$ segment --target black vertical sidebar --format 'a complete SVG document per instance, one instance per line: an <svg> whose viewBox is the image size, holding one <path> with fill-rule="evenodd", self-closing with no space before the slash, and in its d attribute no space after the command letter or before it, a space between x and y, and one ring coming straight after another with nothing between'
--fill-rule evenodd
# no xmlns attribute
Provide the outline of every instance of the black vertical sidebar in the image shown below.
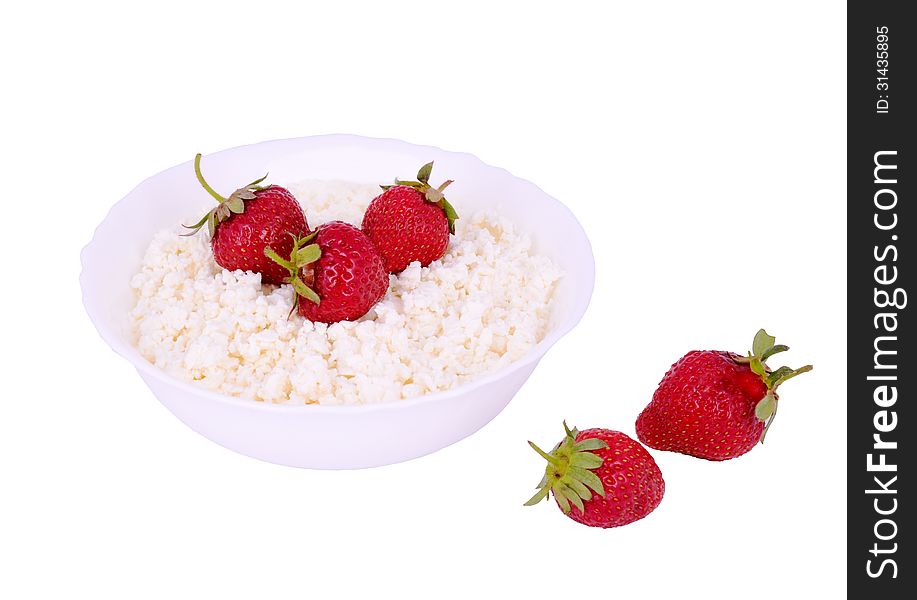
<svg viewBox="0 0 917 600"><path fill-rule="evenodd" d="M905 597L905 587L915 589L914 551L906 540L915 538L909 527L915 508L913 494L904 493L904 488L913 488L917 413L911 406L917 392L917 340L913 333L914 309L909 303L917 303L914 252L917 222L913 208L917 157L913 111L917 111L913 79L917 74L914 47L917 23L904 14L909 3L859 2L848 5L847 46L847 113L848 135L847 160L848 195L847 200L848 346L847 350L848 478L848 592L855 592L854 597L892 599Z"/></svg>

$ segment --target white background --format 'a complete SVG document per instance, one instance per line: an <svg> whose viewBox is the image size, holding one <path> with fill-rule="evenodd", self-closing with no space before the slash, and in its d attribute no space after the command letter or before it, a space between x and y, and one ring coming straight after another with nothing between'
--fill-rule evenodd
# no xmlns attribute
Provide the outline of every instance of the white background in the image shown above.
<svg viewBox="0 0 917 600"><path fill-rule="evenodd" d="M713 598L838 597L845 588L846 320L846 14L839 3L774 2L743 7L736 3L451 3L386 1L363 6L318 1L293 8L270 2L172 3L21 3L4 9L2 114L3 381L0 426L0 597L9 598L556 597L566 595ZM592 239L597 263L596 293L583 323L551 351L510 406L478 434L432 455L400 465L355 472L314 472L269 465L222 449L189 430L158 404L133 370L97 337L80 304L78 252L111 205L144 178L194 155L267 139L334 132L397 138L475 154L535 183L574 209ZM603 531L579 526L548 504L522 508L542 473L526 438L550 446L561 434L561 423L616 428L633 435L633 422L671 362L695 347L743 351L762 325L791 347L788 364L814 363L816 371L787 383L768 443L740 459L718 464L654 451L667 483L665 499L649 518L624 528Z"/></svg>

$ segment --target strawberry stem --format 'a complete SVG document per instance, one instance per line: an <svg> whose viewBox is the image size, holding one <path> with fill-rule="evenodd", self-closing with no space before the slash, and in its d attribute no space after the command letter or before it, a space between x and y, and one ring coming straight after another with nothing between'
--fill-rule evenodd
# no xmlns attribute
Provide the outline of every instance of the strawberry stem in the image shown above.
<svg viewBox="0 0 917 600"><path fill-rule="evenodd" d="M222 203L226 201L226 199L220 195L207 183L202 174L200 166L202 156L199 152L195 157L194 162L194 169L197 180L210 195L219 202Z"/></svg>
<svg viewBox="0 0 917 600"><path fill-rule="evenodd" d="M797 369L784 366L772 371L764 362L775 354L789 350L788 346L775 344L775 338L762 329L757 332L752 345L752 350L747 357L735 357L736 362L749 365L752 371L760 377L767 389L767 394L755 405L755 415L758 420L765 423L760 440L762 444L776 414L779 400L776 390L784 382L798 375L812 370L812 365L806 365Z"/></svg>
<svg viewBox="0 0 917 600"><path fill-rule="evenodd" d="M267 244L264 249L264 254L269 258L280 265L287 269L292 273L298 269L295 264L283 258L278 254Z"/></svg>
<svg viewBox="0 0 917 600"><path fill-rule="evenodd" d="M532 442L527 442L548 464L538 490L524 505L532 506L552 494L563 511L569 513L572 505L582 512L584 511L583 501L591 500L593 493L605 496L603 484L593 470L602 465L604 459L588 451L606 448L607 444L603 440L590 438L577 444L575 440L578 432L575 428L571 430L564 421L565 437L550 453L545 452Z"/></svg>
<svg viewBox="0 0 917 600"><path fill-rule="evenodd" d="M555 457L550 455L542 450L535 444L531 441L528 441L528 443L542 458L546 459L550 463L558 466L562 464L561 460Z"/></svg>
<svg viewBox="0 0 917 600"><path fill-rule="evenodd" d="M322 254L320 246L316 243L309 243L316 239L318 229L303 238L289 232L293 239L293 245L289 260L282 257L268 245L263 249L266 257L285 268L290 274L283 280L292 285L294 292L293 296L294 300L290 315L297 309L301 298L308 300L317 305L321 304L321 298L303 279L303 270L319 260Z"/></svg>

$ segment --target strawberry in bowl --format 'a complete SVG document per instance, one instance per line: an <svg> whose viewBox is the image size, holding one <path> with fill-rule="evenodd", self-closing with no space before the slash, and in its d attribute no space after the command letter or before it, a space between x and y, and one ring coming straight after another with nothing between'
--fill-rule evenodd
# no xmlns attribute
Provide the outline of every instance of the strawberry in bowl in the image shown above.
<svg viewBox="0 0 917 600"><path fill-rule="evenodd" d="M294 237L289 259L284 259L269 246L264 249L265 256L288 271L284 281L292 285L294 292L294 310L310 321L328 323L355 320L366 314L385 294L388 288L389 278L378 252L363 232L352 225L339 221L333 221L320 226L311 234L304 237Z"/></svg>
<svg viewBox="0 0 917 600"><path fill-rule="evenodd" d="M263 284L281 284L287 275L286 270L264 254L265 248L272 247L283 255L289 254L293 246L293 236L302 236L309 233L309 227L300 204L288 190L276 185L261 185L267 175L236 190L227 197L223 197L212 188L203 177L200 166L201 154L197 154L194 160L194 171L200 185L219 203L194 225L185 227L191 230L187 235L194 235L206 225L211 237L211 244L214 260L222 267L231 271L249 271L261 274Z"/></svg>
<svg viewBox="0 0 917 600"><path fill-rule="evenodd" d="M442 192L454 181L448 180L435 188L428 182L432 172L433 161L421 166L416 181L403 181L396 179L394 185L381 186L384 191L371 202L364 215L362 229L378 249L388 272L399 273L415 260L424 266L443 257L450 240L450 235L455 233L455 221L459 217Z"/></svg>

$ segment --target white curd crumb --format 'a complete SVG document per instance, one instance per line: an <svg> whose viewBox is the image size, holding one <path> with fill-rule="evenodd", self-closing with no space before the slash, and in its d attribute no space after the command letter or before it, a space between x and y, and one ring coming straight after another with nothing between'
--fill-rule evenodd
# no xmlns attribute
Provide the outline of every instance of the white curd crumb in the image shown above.
<svg viewBox="0 0 917 600"><path fill-rule="evenodd" d="M459 219L445 256L425 268L414 262L391 280L390 290L379 304L358 322L312 323L296 315L287 319L292 300L292 287L262 285L259 273L225 271L213 261L206 235L182 237L180 227L156 233L148 248L140 270L130 281L138 299L130 315L136 346L146 359L170 375L225 394L273 403L320 404L364 404L397 401L451 388L509 364L526 354L546 333L553 290L562 274L551 260L531 252L531 240L507 220L487 211ZM308 181L288 186L302 204L310 227L335 219L359 225L366 206L379 192L378 185Z"/></svg>

